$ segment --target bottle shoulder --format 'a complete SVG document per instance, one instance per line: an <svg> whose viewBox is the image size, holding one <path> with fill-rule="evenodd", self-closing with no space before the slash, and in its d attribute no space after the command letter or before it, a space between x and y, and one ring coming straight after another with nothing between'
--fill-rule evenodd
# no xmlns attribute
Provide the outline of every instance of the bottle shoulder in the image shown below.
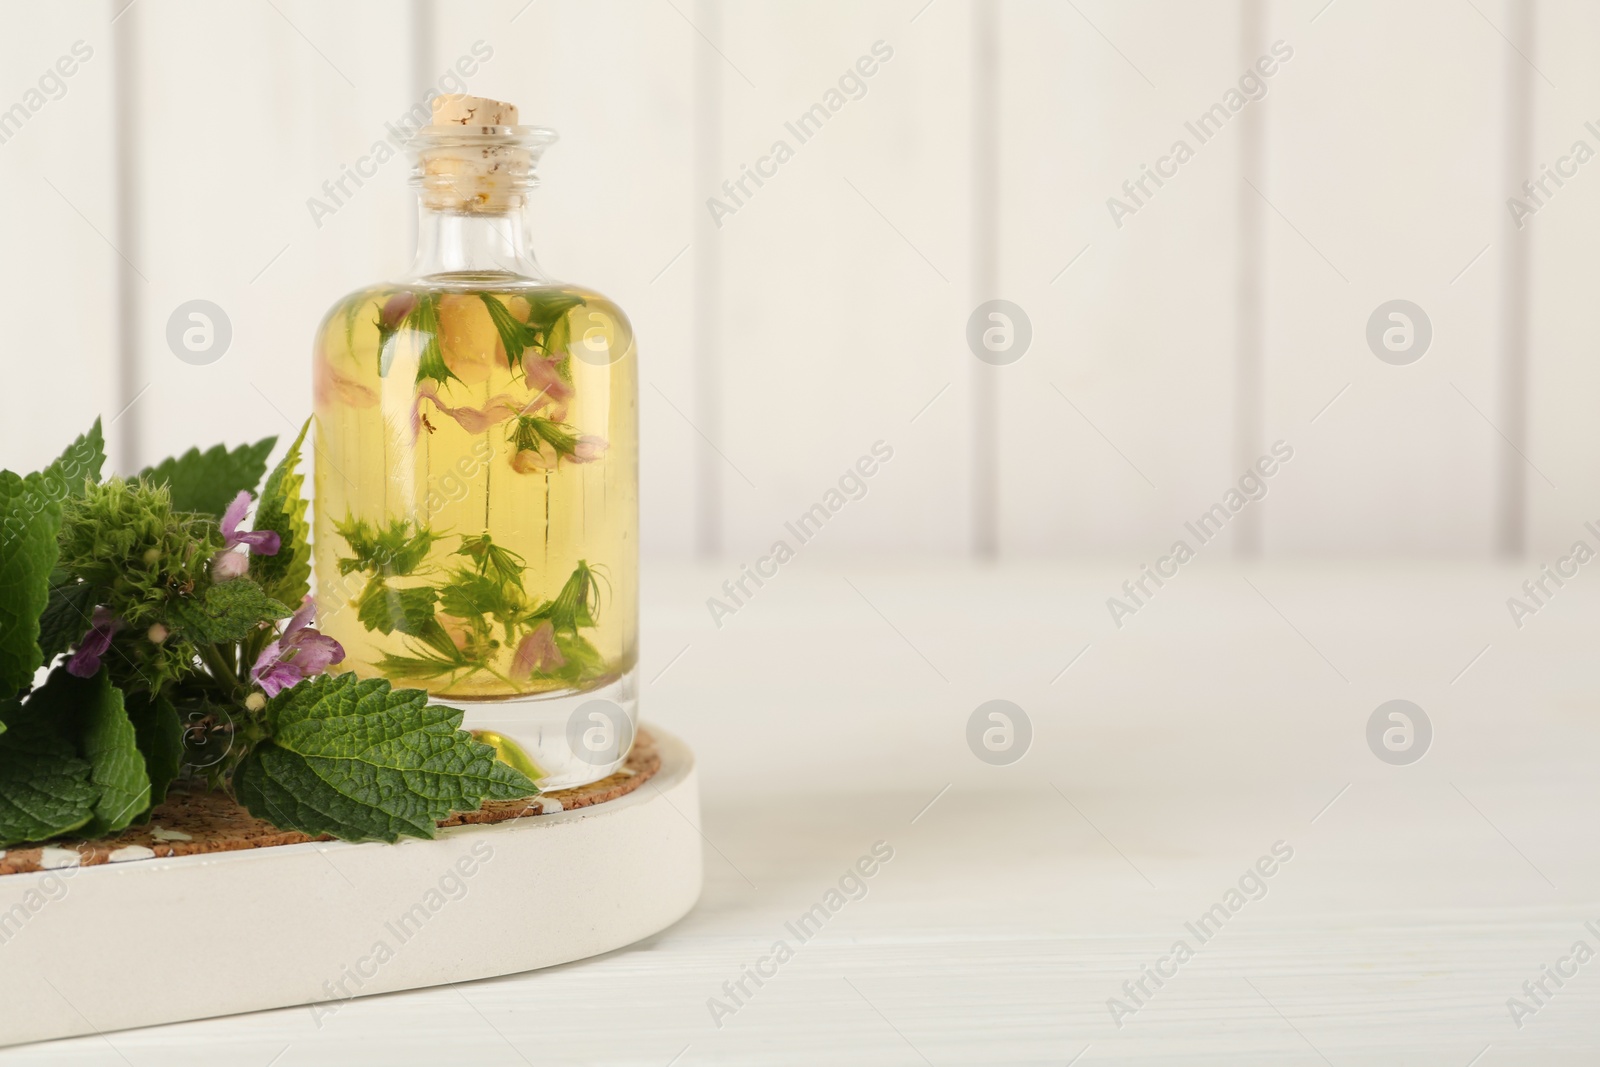
<svg viewBox="0 0 1600 1067"><path fill-rule="evenodd" d="M379 282L350 291L331 305L318 326L319 335L338 322L347 330L365 309L371 309L365 318L381 317L385 310L426 297L497 297L502 304L516 299L515 307L593 309L622 324L630 324L626 312L617 302L595 289L575 283L548 279L479 276L474 278L438 278Z"/></svg>
<svg viewBox="0 0 1600 1067"><path fill-rule="evenodd" d="M569 283L517 278L484 279L472 285L436 284L431 279L380 283L355 290L332 305L318 328L314 343L319 375L332 379L340 375L373 390L396 359L417 361L416 380L433 379L441 383L482 379L490 367L544 369L541 362L528 363L530 353L551 364L563 379L573 372L568 356L595 367L609 368L634 351L633 329L625 312L613 301L593 289Z"/></svg>

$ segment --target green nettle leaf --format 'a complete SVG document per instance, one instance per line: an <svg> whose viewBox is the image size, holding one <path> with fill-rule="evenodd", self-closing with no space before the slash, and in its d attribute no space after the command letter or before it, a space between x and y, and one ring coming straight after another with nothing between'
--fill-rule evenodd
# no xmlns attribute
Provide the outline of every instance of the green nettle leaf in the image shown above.
<svg viewBox="0 0 1600 1067"><path fill-rule="evenodd" d="M251 578L241 577L207 587L204 597L174 601L169 609L169 615L177 630L186 638L196 643L241 642L252 635L261 623L277 621L293 614L292 610L270 596Z"/></svg>
<svg viewBox="0 0 1600 1067"><path fill-rule="evenodd" d="M381 579L375 578L368 581L357 603L358 618L368 630L377 630L388 636L396 630L406 634L415 635L421 634L428 623L433 622L437 592L431 587L394 588L387 586Z"/></svg>
<svg viewBox="0 0 1600 1067"><path fill-rule="evenodd" d="M20 496L6 493L6 485L16 491L16 482L0 484L0 692L9 696L28 682L37 668L67 650L90 626L90 614L94 607L93 593L56 566L60 549L51 559L43 606L38 605L37 567L50 552L43 541L55 541L61 526L61 500L82 499L87 483L97 482L107 454L98 418L92 427L38 474L23 478ZM27 646L30 639L37 641L38 660ZM30 577L21 586L14 584L23 573ZM21 677L30 661L35 667Z"/></svg>
<svg viewBox="0 0 1600 1067"><path fill-rule="evenodd" d="M566 661L565 665L554 672L554 676L574 683L598 677L606 672L606 663L601 655L587 639L575 633L557 632L555 636L556 645Z"/></svg>
<svg viewBox="0 0 1600 1067"><path fill-rule="evenodd" d="M519 321L507 306L496 296L486 293L479 294L497 331L506 355L508 366L514 370L519 366L522 355L530 347L549 359L557 348L553 343L557 326L566 322L566 315L572 308L586 303L582 296L568 292L540 290L530 290L516 294L529 304L529 314L526 322ZM569 330L561 333L563 347Z"/></svg>
<svg viewBox="0 0 1600 1067"><path fill-rule="evenodd" d="M519 612L523 606L523 597L519 587L507 584L492 576L464 570L455 573L449 582L440 589L439 605L447 614L465 619L492 615L502 620Z"/></svg>
<svg viewBox="0 0 1600 1067"><path fill-rule="evenodd" d="M383 673L394 678L420 680L435 679L475 666L458 653L454 658L428 655L406 656L385 653L378 661L376 665Z"/></svg>
<svg viewBox="0 0 1600 1067"><path fill-rule="evenodd" d="M350 545L352 557L338 560L341 575L366 570L384 576L410 576L424 563L433 543L439 538L427 528L419 525L413 535L411 523L405 519L393 519L387 528L376 530L363 520L347 518L344 523L335 523L335 529Z"/></svg>
<svg viewBox="0 0 1600 1067"><path fill-rule="evenodd" d="M311 422L308 418L289 450L263 484L253 528L258 531L269 530L279 533L281 547L275 556L252 556L251 567L254 578L269 594L286 604L298 606L309 591L311 549L309 527L305 519L307 503L303 493L304 477L297 470L301 457L300 450Z"/></svg>
<svg viewBox="0 0 1600 1067"><path fill-rule="evenodd" d="M531 615L530 620L549 619L556 632L576 634L579 628L591 628L597 625L600 591L599 575L584 560L580 560L554 600Z"/></svg>
<svg viewBox="0 0 1600 1067"><path fill-rule="evenodd" d="M571 341L571 319L564 314L551 328L546 338L545 347L547 353L553 354L560 353L555 366L562 381L569 385L573 384L570 349Z"/></svg>
<svg viewBox="0 0 1600 1067"><path fill-rule="evenodd" d="M540 441L548 442L560 456L572 456L578 447L578 436L573 427L553 420L535 416L519 415L511 426L506 439L512 442L517 451L526 450L540 451Z"/></svg>
<svg viewBox="0 0 1600 1067"><path fill-rule="evenodd" d="M68 650L89 630L97 596L93 586L57 572L52 580L47 604L39 620L40 630L38 641L45 662Z"/></svg>
<svg viewBox="0 0 1600 1067"><path fill-rule="evenodd" d="M397 520L378 537L378 552L374 561L386 576L405 576L413 574L424 562L436 537L427 528L421 528L413 535L407 536L407 523L403 520Z"/></svg>
<svg viewBox="0 0 1600 1067"><path fill-rule="evenodd" d="M170 487L172 506L177 511L198 512L220 518L233 498L242 490L255 490L265 472L267 458L277 441L276 436L266 438L252 445L244 445L230 451L220 443L202 454L197 447L140 472L139 477L155 484L166 484Z"/></svg>
<svg viewBox="0 0 1600 1067"><path fill-rule="evenodd" d="M110 682L109 673L103 669L93 678L80 679L57 667L41 688L29 696L25 706L40 718L53 722L90 767L90 781L98 790L91 819L83 831L85 836L99 836L121 831L150 806L151 785L134 726L127 713L122 692Z"/></svg>
<svg viewBox="0 0 1600 1067"><path fill-rule="evenodd" d="M137 745L143 756L150 784L149 807L163 803L169 786L179 775L185 757L184 726L176 707L164 696L145 694L128 694L126 701L126 711L135 731Z"/></svg>
<svg viewBox="0 0 1600 1067"><path fill-rule="evenodd" d="M484 666L481 656L469 656L467 652L457 647L453 638L435 619L425 624L414 640L406 643L413 655L384 654L378 661L377 667L388 676L421 679L436 678L468 669L478 669Z"/></svg>
<svg viewBox="0 0 1600 1067"><path fill-rule="evenodd" d="M321 676L287 689L269 702L265 714L272 738L255 746L234 772L234 793L250 812L279 826L313 835L328 834L349 840L395 841L402 836L433 838L438 821L453 812L475 810L486 800L509 800L538 794L533 781L496 758L493 750L460 729L461 711L428 703L426 691L391 689L387 681L346 675Z"/></svg>
<svg viewBox="0 0 1600 1067"><path fill-rule="evenodd" d="M59 499L84 496L86 483L99 481L105 458L101 421L97 418L89 431L79 437L53 462L41 472L41 476L50 488L52 495Z"/></svg>
<svg viewBox="0 0 1600 1067"><path fill-rule="evenodd" d="M442 355L437 294L428 294L420 298L408 319L411 327L425 337L424 346L419 358L416 382L419 384L426 380L433 380L444 386L451 379L460 380L456 374L449 368Z"/></svg>
<svg viewBox="0 0 1600 1067"><path fill-rule="evenodd" d="M534 341L525 325L517 321L506 306L494 295L487 293L479 293L480 298L485 305L500 338L509 367L516 368L526 347Z"/></svg>
<svg viewBox="0 0 1600 1067"><path fill-rule="evenodd" d="M375 551L376 534L370 524L347 514L344 522L334 521L334 529L346 542L353 554L349 557L341 557L338 561L339 573L343 575L373 568L372 556Z"/></svg>
<svg viewBox="0 0 1600 1067"><path fill-rule="evenodd" d="M467 557L474 561L480 574L490 575L505 583L520 586L525 566L523 558L518 554L494 544L490 535L486 533L476 536L464 537L455 554Z"/></svg>
<svg viewBox="0 0 1600 1067"><path fill-rule="evenodd" d="M525 290L520 294L530 305L528 324L544 332L548 332L564 321L569 311L586 303L586 299L578 293L567 291L537 290Z"/></svg>
<svg viewBox="0 0 1600 1067"><path fill-rule="evenodd" d="M49 602L50 578L59 554L57 539L62 517L61 504L38 473L23 478L10 471L0 471L0 697L11 697L28 684L45 659L39 645L40 617Z"/></svg>
<svg viewBox="0 0 1600 1067"><path fill-rule="evenodd" d="M0 849L19 843L44 840L79 829L90 821L100 790L90 782L90 764L75 756L71 745L61 737L54 724L12 699L0 705L0 778Z"/></svg>

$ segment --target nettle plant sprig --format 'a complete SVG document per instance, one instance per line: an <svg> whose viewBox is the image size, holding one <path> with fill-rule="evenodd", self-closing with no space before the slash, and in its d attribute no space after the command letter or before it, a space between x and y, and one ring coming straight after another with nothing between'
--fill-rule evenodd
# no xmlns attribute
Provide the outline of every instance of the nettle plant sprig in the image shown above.
<svg viewBox="0 0 1600 1067"><path fill-rule="evenodd" d="M180 778L227 790L251 813L285 830L357 840L433 836L437 821L485 802L535 796L536 784L462 729L460 710L428 704L426 692L327 671L345 658L339 643L316 629L309 588L311 547L299 464L305 428L270 474L266 466L276 438L233 449L192 450L129 478L102 478L103 442L99 421L45 470L24 476L0 470L0 848L65 836L102 837L147 818Z"/></svg>

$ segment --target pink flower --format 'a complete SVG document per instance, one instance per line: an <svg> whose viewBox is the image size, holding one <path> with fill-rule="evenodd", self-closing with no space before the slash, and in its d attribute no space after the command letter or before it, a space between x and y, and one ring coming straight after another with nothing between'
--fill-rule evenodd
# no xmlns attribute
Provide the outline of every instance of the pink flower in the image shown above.
<svg viewBox="0 0 1600 1067"><path fill-rule="evenodd" d="M510 466L519 473L525 474L554 469L557 465L558 457L554 449L548 442L540 441L538 449L519 449L510 458Z"/></svg>
<svg viewBox="0 0 1600 1067"><path fill-rule="evenodd" d="M248 555L241 551L228 551L214 556L211 563L211 575L214 582L219 583L230 581L248 573L249 563Z"/></svg>
<svg viewBox="0 0 1600 1067"><path fill-rule="evenodd" d="M603 438L593 435L582 435L577 438L574 450L570 458L577 463L588 463L600 458L608 447L608 442Z"/></svg>
<svg viewBox="0 0 1600 1067"><path fill-rule="evenodd" d="M378 394L355 379L341 373L330 364L325 354L319 349L314 366L314 396L319 407L325 408L337 402L354 408L369 408L377 405L379 401Z"/></svg>
<svg viewBox="0 0 1600 1067"><path fill-rule="evenodd" d="M386 334L396 332L415 307L418 299L413 292L403 291L393 294L385 303L379 313L378 325L380 332Z"/></svg>
<svg viewBox="0 0 1600 1067"><path fill-rule="evenodd" d="M470 633L470 623L466 620L440 611L435 617L447 635L458 650L465 651Z"/></svg>
<svg viewBox="0 0 1600 1067"><path fill-rule="evenodd" d="M481 433L517 414L519 409L513 398L507 394L499 394L489 400L482 409L463 407L453 409L441 408L451 415L469 433Z"/></svg>
<svg viewBox="0 0 1600 1067"><path fill-rule="evenodd" d="M510 672L513 678L528 679L536 672L543 673L566 666L566 659L560 651L554 639L553 624L546 619L520 642L512 661Z"/></svg>
<svg viewBox="0 0 1600 1067"><path fill-rule="evenodd" d="M228 506L223 517L221 527L224 538L224 549L231 549L239 545L245 545L255 554L271 556L277 554L280 548L280 535L273 531L240 532L238 528L249 509L252 498L248 490L242 490Z"/></svg>
<svg viewBox="0 0 1600 1067"><path fill-rule="evenodd" d="M110 648L115 631L121 626L121 620L114 618L108 609L98 605L92 613L91 628L80 642L78 649L65 665L68 673L80 678L91 678L97 674L101 665L101 658Z"/></svg>
<svg viewBox="0 0 1600 1067"><path fill-rule="evenodd" d="M543 359L534 348L530 348L522 355L522 365L527 386L535 394L535 401L527 405L531 409L547 401L560 405L573 396L573 388L562 379L557 368L558 361Z"/></svg>
<svg viewBox="0 0 1600 1067"><path fill-rule="evenodd" d="M509 394L498 394L490 399L482 409L466 406L452 407L443 403L432 385L426 384L417 389L417 402L413 410L413 436L420 427L421 412L420 401L424 398L430 399L438 410L456 420L468 433L475 434L481 433L519 413L520 407Z"/></svg>
<svg viewBox="0 0 1600 1067"><path fill-rule="evenodd" d="M330 666L343 660L345 653L338 641L310 627L315 615L315 603L308 595L280 636L263 649L251 671L251 679L269 696L274 696L304 679L323 672Z"/></svg>

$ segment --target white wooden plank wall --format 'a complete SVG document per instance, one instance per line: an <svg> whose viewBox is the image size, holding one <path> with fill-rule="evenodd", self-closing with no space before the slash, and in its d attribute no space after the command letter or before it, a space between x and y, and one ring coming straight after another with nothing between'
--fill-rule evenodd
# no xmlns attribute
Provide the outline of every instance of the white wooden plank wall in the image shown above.
<svg viewBox="0 0 1600 1067"><path fill-rule="evenodd" d="M1527 282L1529 311L1528 455L1554 482L1554 490L1535 475L1529 478L1530 553L1548 563L1584 534L1582 523L1597 516L1591 490L1600 474L1600 450L1595 449L1597 399L1600 395L1600 361L1595 360L1595 339L1600 336L1600 276L1590 239L1600 222L1600 178L1591 160L1538 211L1518 234L1532 251ZM1538 164L1556 165L1580 139L1600 153L1600 122L1600 73L1592 59L1591 43L1600 35L1600 8L1583 0L1549 0L1536 10L1534 47L1527 50L1560 89L1554 90L1536 75L1532 83L1539 105L1530 135L1532 158L1523 166L1523 181L1538 173ZM1508 241L1513 234L1501 224Z"/></svg>
<svg viewBox="0 0 1600 1067"><path fill-rule="evenodd" d="M1508 447L1495 427L1514 437L1500 395L1500 295L1507 281L1501 155L1505 138L1508 59L1525 64L1490 22L1511 33L1509 5L1429 3L1389 5L1360 1L1335 4L1311 23L1316 6L1274 10L1270 32L1296 48L1269 100L1269 161L1263 174L1250 176L1271 204L1265 220L1268 262L1264 420L1268 440L1283 437L1297 449L1266 504L1266 541L1271 550L1473 557L1493 551L1496 513L1523 505L1497 495L1500 459ZM1378 305L1397 298L1421 305L1433 325L1432 343L1420 362L1393 367L1374 357L1364 337L1368 318Z"/></svg>
<svg viewBox="0 0 1600 1067"><path fill-rule="evenodd" d="M999 420L1002 547L1010 554L1110 553L1152 563L1182 532L1182 523L1216 499L1231 481L1234 379L1235 287L1239 129L1231 125L1203 146L1183 127L1239 77L1238 4L1166 5L1033 2L1001 5L1001 293L1030 313L1035 347L1003 371ZM1122 190L1123 182L1141 178L1141 163L1154 168L1181 137L1196 154L1159 188L1147 178L1143 207ZM1114 196L1137 207L1116 226L1105 202Z"/></svg>
<svg viewBox="0 0 1600 1067"><path fill-rule="evenodd" d="M754 558L880 439L895 453L806 549L809 554L1154 558L1279 438L1296 453L1223 536L1229 554L1543 558L1580 536L1600 462L1591 236L1600 217L1600 162L1582 166L1518 229L1504 202L1581 139L1600 152L1599 76L1588 59L1600 18L1583 0L1340 0L752 2L717 0L474 0L445 4L88 0L14 7L0 46L0 110L22 101L29 114L0 145L0 280L13 306L8 417L0 422L3 464L28 470L101 411L124 471L189 444L285 432L309 410L309 336L326 306L348 289L403 269L413 225L404 159L390 160L318 225L307 206L464 56L470 90L519 101L528 119L558 128L537 205L541 258L552 272L606 290L632 313L643 350L644 546L649 556ZM963 339L969 312L990 296L1016 301L1032 320L1032 349L1006 368L978 364ZM171 310L195 297L215 301L232 320L231 350L206 367L176 360L163 339ZM1434 328L1429 353L1409 367L1380 363L1364 340L1368 315L1396 297L1419 303ZM1254 99L1203 144L1188 128L1280 40L1290 49ZM1195 153L1117 225L1105 203L1182 140ZM844 102L803 142L789 126L834 91ZM39 80L80 40L93 52L58 89ZM733 198L719 186L758 165L773 173ZM118 153L117 104L131 119ZM714 222L708 197L735 208ZM793 157L765 163L780 140Z"/></svg>
<svg viewBox="0 0 1600 1067"><path fill-rule="evenodd" d="M4 418L0 418L0 466L25 472L46 464L97 413L115 414L118 383L115 364L116 273L119 262L108 243L115 230L111 101L117 64L111 27L103 5L12 8L8 18L25 11L26 31L0 34L0 189L0 285L6 294L10 327L0 358L6 374ZM63 79L56 65L80 42L90 55Z"/></svg>

